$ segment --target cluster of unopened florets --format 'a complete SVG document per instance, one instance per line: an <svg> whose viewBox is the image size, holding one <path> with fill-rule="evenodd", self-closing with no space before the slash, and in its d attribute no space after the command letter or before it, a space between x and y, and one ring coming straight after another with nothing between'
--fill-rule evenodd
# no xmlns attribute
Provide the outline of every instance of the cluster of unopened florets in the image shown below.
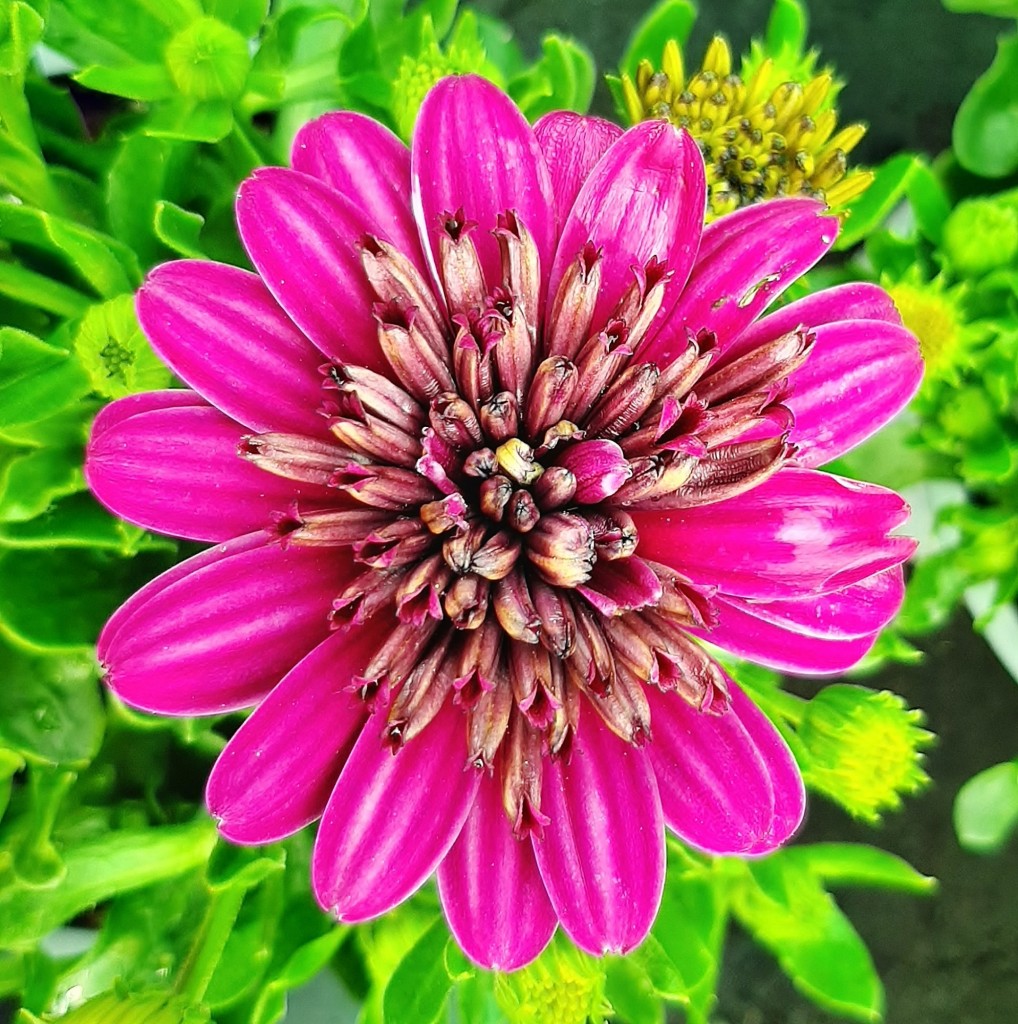
<svg viewBox="0 0 1018 1024"><path fill-rule="evenodd" d="M788 80L774 87L774 63L765 59L748 77L733 72L730 48L722 38L716 36L709 46L700 69L687 79L678 43L669 40L664 50L661 69L655 69L649 61L640 62L635 81L624 75L622 82L627 114L634 123L659 117L688 130L698 143L705 159L709 197L708 220L759 200L779 196L801 195L819 198L836 210L863 192L873 178L872 172L856 169L848 172L848 155L866 133L863 124L851 124L836 132L837 115L830 103L834 83L830 74L821 73L804 84Z"/></svg>
<svg viewBox="0 0 1018 1024"><path fill-rule="evenodd" d="M333 603L336 624L392 615L393 630L353 686L366 701L388 709L387 739L395 752L424 729L451 694L466 711L470 761L502 774L505 808L519 836L544 827L540 804L542 754L567 750L583 698L624 741L641 745L651 732L645 685L677 692L706 712L727 708L726 677L686 629L712 626L711 594L664 566L639 557L637 529L626 508L671 509L706 504L743 492L777 471L793 453L786 439L792 415L782 403L788 374L806 359L814 336L798 330L716 367L713 335L690 337L666 366L638 358L670 273L656 258L637 270L631 286L604 323L593 323L600 288L602 253L589 243L577 253L545 311L538 249L525 226L511 210L499 217L500 282L489 288L463 211L443 215L436 262L446 301L442 303L408 257L374 236L361 240L361 263L374 292L379 344L393 378L359 365L330 365L324 369L325 407L334 442L276 433L249 436L240 454L270 472L337 491L348 503L322 511L296 507L278 523L286 543L348 547L361 571ZM761 441L738 438L766 421L772 428Z"/></svg>

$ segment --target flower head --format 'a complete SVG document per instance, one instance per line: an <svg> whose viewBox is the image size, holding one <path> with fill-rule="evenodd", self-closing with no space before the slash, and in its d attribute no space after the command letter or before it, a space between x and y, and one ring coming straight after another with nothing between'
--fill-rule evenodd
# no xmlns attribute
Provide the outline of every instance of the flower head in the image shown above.
<svg viewBox="0 0 1018 1024"><path fill-rule="evenodd" d="M705 851L759 855L787 840L803 813L802 779L779 733L714 662L700 639L790 671L837 672L859 659L899 605L909 541L891 534L908 512L898 495L813 469L871 434L909 399L921 374L917 347L880 289L856 284L809 297L762 318L763 309L831 246L838 226L813 199L758 204L703 229L704 166L692 138L661 121L628 130L572 114L549 114L532 129L505 95L479 78L443 79L424 100L410 152L381 126L357 114L329 114L306 126L294 142L293 169L261 169L239 190L238 225L257 274L203 261L170 263L152 272L137 300L141 323L155 348L191 389L130 396L104 409L89 441L87 478L102 501L132 522L215 545L152 582L113 615L98 643L109 685L129 704L168 714L204 714L257 706L217 760L206 797L224 835L237 842L268 843L320 817L312 879L319 902L344 921L368 920L406 898L435 871L452 932L475 961L507 971L533 960L559 923L578 946L592 953L629 950L644 938L656 913L664 876L663 825Z"/></svg>
<svg viewBox="0 0 1018 1024"><path fill-rule="evenodd" d="M730 49L724 39L716 36L709 45L700 68L687 78L678 44L672 39L666 44L659 71L644 59L637 69L635 82L626 75L621 82L626 110L633 123L659 117L688 130L698 143L706 162L708 190L707 217L713 218L769 197L802 195L821 199L834 209L863 193L874 177L870 171L848 170L848 155L866 133L863 124L851 124L837 131L837 115L832 102L837 88L830 73L812 74L812 58L803 63L804 80L783 78L771 59L757 58L734 72Z"/></svg>
<svg viewBox="0 0 1018 1024"><path fill-rule="evenodd" d="M933 734L922 727L925 720L922 711L907 708L901 697L887 691L875 691L849 684L835 684L825 688L805 705L803 719L796 730L808 756L807 778L811 784L843 805L851 814L876 825L882 813L901 807L901 795L915 793L930 782L923 766L924 751L934 740Z"/></svg>

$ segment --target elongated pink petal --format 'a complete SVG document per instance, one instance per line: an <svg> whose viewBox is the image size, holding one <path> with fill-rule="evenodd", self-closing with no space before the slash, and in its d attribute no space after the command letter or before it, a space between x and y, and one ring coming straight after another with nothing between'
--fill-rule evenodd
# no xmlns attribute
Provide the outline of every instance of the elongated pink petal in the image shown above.
<svg viewBox="0 0 1018 1024"><path fill-rule="evenodd" d="M371 225L357 205L313 177L285 168L268 167L259 170L242 184L236 202L237 221L242 241L265 284L289 316L324 354L338 361L356 363L384 373L388 370L377 341L377 326L372 314L373 295L359 259L358 241Z"/></svg>
<svg viewBox="0 0 1018 1024"><path fill-rule="evenodd" d="M208 403L193 390L182 388L136 393L116 400L102 408L96 418L96 422L101 421L103 430L109 430L123 421L140 413L173 408L208 408Z"/></svg>
<svg viewBox="0 0 1018 1024"><path fill-rule="evenodd" d="M578 193L594 166L623 132L617 124L596 117L586 116L567 111L555 111L542 116L534 125L534 132L543 151L550 171L559 224L564 225Z"/></svg>
<svg viewBox="0 0 1018 1024"><path fill-rule="evenodd" d="M360 922L381 914L410 896L431 875L458 836L471 809L480 780L480 771L467 765L466 720L459 707L448 701L425 730L394 755L382 739L383 723L375 717L366 724L340 776L320 824L312 862L313 889L321 906L344 922Z"/></svg>
<svg viewBox="0 0 1018 1024"><path fill-rule="evenodd" d="M636 557L608 561L598 561L588 582L576 588L604 615L610 616L656 604L662 596L662 585L658 576L643 559Z"/></svg>
<svg viewBox="0 0 1018 1024"><path fill-rule="evenodd" d="M897 494L884 488L807 469L785 468L751 491L712 505L658 512L631 511L639 533L639 554L677 569L698 584L717 587L725 594L758 599L796 598L841 589L905 561L916 547L912 540L888 535L907 518L908 506Z"/></svg>
<svg viewBox="0 0 1018 1024"><path fill-rule="evenodd" d="M212 768L205 799L221 833L232 842L249 845L274 842L299 830L322 815L348 753L368 716L363 702L347 688L354 674L363 670L384 639L381 629L350 625L329 637L302 660L274 688L230 740Z"/></svg>
<svg viewBox="0 0 1018 1024"><path fill-rule="evenodd" d="M334 504L336 496L324 488L296 484L258 468L237 455L245 430L209 405L153 408L122 419L117 402L103 410L95 420L86 453L85 476L97 500L123 519L158 532L203 541L218 541L270 526L273 512L286 511L295 500L303 497L320 504Z"/></svg>
<svg viewBox="0 0 1018 1024"><path fill-rule="evenodd" d="M125 624L129 627L136 608L150 601L167 588L202 568L214 564L226 557L264 546L271 540L265 531L256 531L213 546L175 565L147 583L113 613L101 631L97 641L98 660L103 661L106 651L110 650L121 627Z"/></svg>
<svg viewBox="0 0 1018 1024"><path fill-rule="evenodd" d="M564 273L589 240L603 249L602 283L592 322L595 329L601 329L619 300L634 282L633 267L643 268L652 257L665 261L672 275L665 288L664 299L654 324L664 321L686 283L701 236L706 190L702 156L690 136L665 122L648 121L631 128L616 141L589 174L579 192L562 229L549 286L549 297L553 299Z"/></svg>
<svg viewBox="0 0 1018 1024"><path fill-rule="evenodd" d="M246 426L257 431L275 430L323 435L327 429L324 417L318 415L322 377L318 369L323 360L320 353L288 318L256 275L223 264L201 261L180 261L160 265L149 275L136 300L140 324L158 354L178 375L213 405Z"/></svg>
<svg viewBox="0 0 1018 1024"><path fill-rule="evenodd" d="M825 204L810 198L776 199L749 206L713 221L704 231L703 240L686 287L657 337L649 341L640 355L664 365L685 351L689 331L707 330L715 333L723 353L772 301L819 260L833 244L837 231L837 220L825 214Z"/></svg>
<svg viewBox="0 0 1018 1024"><path fill-rule="evenodd" d="M558 921L546 894L529 839L515 839L503 808L500 786L494 776L484 776L462 831L438 869L438 887L446 918L458 943L471 959L489 970L510 971L523 966L535 958L550 940Z"/></svg>
<svg viewBox="0 0 1018 1024"><path fill-rule="evenodd" d="M170 581L160 580L131 597L100 636L98 655L110 687L123 701L142 710L171 715L217 714L258 703L299 660L329 635L327 618L333 599L353 575L347 553L264 542L254 547L247 538L202 554L169 571Z"/></svg>
<svg viewBox="0 0 1018 1024"><path fill-rule="evenodd" d="M809 328L851 320L877 320L900 326L902 322L900 315L888 293L877 285L867 282L852 282L813 293L772 312L752 324L736 338L732 339L713 366L721 366L770 340L802 327Z"/></svg>
<svg viewBox="0 0 1018 1024"><path fill-rule="evenodd" d="M533 840L534 852L552 904L566 932L578 946L596 957L608 952L624 953L636 947L647 934L657 912L663 887L665 862L661 803L647 751L621 742L589 709L584 709L569 760L553 759L545 765L541 810L551 818L542 840Z"/></svg>
<svg viewBox="0 0 1018 1024"><path fill-rule="evenodd" d="M897 614L904 596L904 580L901 566L896 566L839 590L796 600L754 601L718 595L712 600L720 619L712 630L690 630L695 634L737 655L779 670L812 675L833 674L847 670L870 650L879 631Z"/></svg>
<svg viewBox="0 0 1018 1024"><path fill-rule="evenodd" d="M779 671L814 676L836 674L846 671L860 661L871 649L877 637L876 633L859 637L846 637L838 635L821 636L801 632L791 623L783 625L760 616L755 613L769 602L755 602L717 595L712 601L720 620L711 631L689 630L697 635L738 656Z"/></svg>
<svg viewBox="0 0 1018 1024"><path fill-rule="evenodd" d="M656 775L666 824L683 840L707 852L718 854L760 855L772 851L790 838L803 819L805 796L801 776L787 745L765 715L747 698L734 682L730 682L731 708L720 717L697 710L674 693L661 693L648 687L654 739L647 750Z"/></svg>
<svg viewBox="0 0 1018 1024"><path fill-rule="evenodd" d="M789 439L799 447L795 461L804 466L821 466L866 440L899 413L918 390L924 366L916 338L903 327L882 321L856 320L817 327L815 345L806 363L791 374L792 393L785 403L794 412L795 422Z"/></svg>
<svg viewBox="0 0 1018 1024"><path fill-rule="evenodd" d="M499 214L513 209L535 241L541 258L542 273L546 275L554 251L555 231L554 195L545 159L533 131L513 102L494 85L474 75L445 78L428 93L421 107L413 134L411 163L413 201L423 245L437 258L437 239L443 214L454 213L462 206L466 219L478 225L470 236L477 249L489 291L502 282L498 243L492 235Z"/></svg>
<svg viewBox="0 0 1018 1024"><path fill-rule="evenodd" d="M342 111L327 113L304 125L297 134L292 147L291 160L294 169L317 178L354 203L364 215L365 231L390 243L415 263L422 274L428 274L415 221L410 206L411 183L409 150L392 132L371 118L355 112Z"/></svg>

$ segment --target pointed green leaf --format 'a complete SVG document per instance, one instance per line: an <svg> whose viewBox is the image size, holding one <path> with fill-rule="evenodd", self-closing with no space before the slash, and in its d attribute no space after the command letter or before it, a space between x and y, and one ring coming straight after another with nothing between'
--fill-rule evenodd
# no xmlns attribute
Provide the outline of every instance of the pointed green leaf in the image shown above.
<svg viewBox="0 0 1018 1024"><path fill-rule="evenodd" d="M90 65L73 75L75 81L89 89L138 101L151 102L169 98L174 92L174 84L165 66L161 64L133 64L125 66Z"/></svg>
<svg viewBox="0 0 1018 1024"><path fill-rule="evenodd" d="M386 987L383 1000L384 1024L432 1024L442 1016L452 983L444 964L444 951L449 938L448 928L441 916L420 937L396 968Z"/></svg>
<svg viewBox="0 0 1018 1024"><path fill-rule="evenodd" d="M851 843L818 843L787 848L784 855L791 863L804 865L827 886L857 885L892 889L919 895L929 894L937 887L936 879L922 874L901 858L873 846Z"/></svg>
<svg viewBox="0 0 1018 1024"><path fill-rule="evenodd" d="M155 234L164 244L176 254L189 258L204 258L205 254L201 247L200 236L204 223L203 217L166 200L161 200L156 204L154 223Z"/></svg>
<svg viewBox="0 0 1018 1024"><path fill-rule="evenodd" d="M901 153L890 158L876 169L874 181L861 196L849 204L847 218L836 242L836 248L840 250L852 247L880 226L906 194L916 177L924 166L922 159L913 154Z"/></svg>
<svg viewBox="0 0 1018 1024"><path fill-rule="evenodd" d="M233 128L233 113L230 101L225 99L214 99L199 101L181 96L163 104L152 114L145 127L146 133L153 137L175 140L213 143L220 142Z"/></svg>

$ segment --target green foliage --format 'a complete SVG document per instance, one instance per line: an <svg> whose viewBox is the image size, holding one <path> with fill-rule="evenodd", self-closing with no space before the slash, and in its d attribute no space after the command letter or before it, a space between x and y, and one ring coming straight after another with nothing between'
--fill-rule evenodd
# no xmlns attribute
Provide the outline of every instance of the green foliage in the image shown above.
<svg viewBox="0 0 1018 1024"><path fill-rule="evenodd" d="M954 149L962 166L973 173L989 178L1002 178L1018 169L1018 36L1013 35L1000 39L996 56L990 67L975 83L960 107L954 124L953 139Z"/></svg>

